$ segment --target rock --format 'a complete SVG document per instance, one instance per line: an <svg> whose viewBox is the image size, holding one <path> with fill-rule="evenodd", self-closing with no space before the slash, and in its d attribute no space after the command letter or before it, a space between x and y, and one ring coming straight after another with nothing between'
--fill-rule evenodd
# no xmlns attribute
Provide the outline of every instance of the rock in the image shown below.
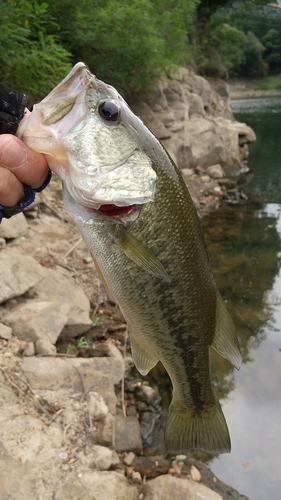
<svg viewBox="0 0 281 500"><path fill-rule="evenodd" d="M62 330L68 319L71 308L71 306L65 299L61 299L54 302L50 301L27 300L27 301L19 305L6 314L2 319L4 323L12 327L14 335L20 339L30 342L35 342L40 339L47 340L52 343L55 344Z"/></svg>
<svg viewBox="0 0 281 500"><path fill-rule="evenodd" d="M72 394L82 393L86 393L92 389L99 393L103 398L110 412L116 413L116 398L114 386L119 383L123 376L124 372L124 363L120 360L114 357L102 358L38 358L34 357L32 358L24 358L21 367L22 371L33 390L49 390L53 391L61 389L68 389Z"/></svg>
<svg viewBox="0 0 281 500"><path fill-rule="evenodd" d="M149 406L155 404L156 402L160 403L160 397L158 392L153 388L149 386L143 385L139 386L137 386L135 390L135 397L137 401L141 401L146 403Z"/></svg>
<svg viewBox="0 0 281 500"><path fill-rule="evenodd" d="M181 172L184 178L185 176L186 178L191 177L194 173L193 169L187 168L183 168L182 170L181 168Z"/></svg>
<svg viewBox="0 0 281 500"><path fill-rule="evenodd" d="M200 471L192 464L190 467L190 475L192 480L198 482L200 482L202 478Z"/></svg>
<svg viewBox="0 0 281 500"><path fill-rule="evenodd" d="M140 430L140 426L138 418L134 416L124 417L120 415L117 415L115 425L115 445L114 447L118 454L120 453L132 451L136 454L140 454L142 450L142 442Z"/></svg>
<svg viewBox="0 0 281 500"><path fill-rule="evenodd" d="M123 460L124 464L128 466L131 466L136 456L133 452L129 452L125 457Z"/></svg>
<svg viewBox="0 0 281 500"><path fill-rule="evenodd" d="M9 340L12 336L12 328L2 323L0 323L0 338L7 340Z"/></svg>
<svg viewBox="0 0 281 500"><path fill-rule="evenodd" d="M180 169L191 168L199 164L206 167L218 164L230 171L238 171L247 152L243 146L247 143L255 140L255 134L247 125L236 122L233 116L228 85L224 81L216 79L208 81L185 68L173 72L171 79L162 77L149 96L143 101L138 100L138 96L134 96L131 105L135 112L142 118L144 122L162 142L171 157L177 164Z"/></svg>
<svg viewBox="0 0 281 500"><path fill-rule="evenodd" d="M143 500L169 500L174 497L177 500L223 500L221 495L201 484L193 482L192 480L172 477L171 475L163 475L147 482L143 489Z"/></svg>
<svg viewBox="0 0 281 500"><path fill-rule="evenodd" d="M10 247L0 251L0 274L1 278L0 283L0 304L14 297L17 297L23 294L42 280L45 275L45 270L32 256L25 255L16 249Z"/></svg>
<svg viewBox="0 0 281 500"><path fill-rule="evenodd" d="M104 419L99 420L94 422L93 429L92 434L93 432L93 437L96 443L106 446L114 447L115 437L115 418L112 414L108 413L107 414Z"/></svg>
<svg viewBox="0 0 281 500"><path fill-rule="evenodd" d="M63 270L58 267L55 269L47 269L46 274L44 279L33 288L36 294L38 300L55 301L66 300L69 304L69 311L67 320L60 333L60 339L66 339L73 338L86 332L91 328L92 322L90 318L90 304L88 298L80 286L72 279L65 275Z"/></svg>
<svg viewBox="0 0 281 500"><path fill-rule="evenodd" d="M25 217L23 213L19 213L11 218L12 219L7 219L3 218L0 228L0 237L7 239L12 239L16 238L20 236L26 236L28 231L28 225Z"/></svg>
<svg viewBox="0 0 281 500"><path fill-rule="evenodd" d="M56 348L49 340L45 339L42 338L42 339L37 340L35 344L35 350L37 355L44 354L53 355L57 353Z"/></svg>
<svg viewBox="0 0 281 500"><path fill-rule="evenodd" d="M103 470L107 470L111 467L112 463L112 452L110 449L103 446L95 445L93 448L91 455L92 460L91 461L91 465L96 469Z"/></svg>
<svg viewBox="0 0 281 500"><path fill-rule="evenodd" d="M63 484L59 484L54 491L54 500L64 500L68 499L75 500L139 500L139 493L138 486L129 484L126 478L122 475L116 472L98 471L94 471L94 472L81 474L78 479L74 473L72 478L68 477L67 481Z"/></svg>
<svg viewBox="0 0 281 500"><path fill-rule="evenodd" d="M23 355L28 357L29 356L34 356L35 354L35 344L32 342L26 342L23 351Z"/></svg>
<svg viewBox="0 0 281 500"><path fill-rule="evenodd" d="M38 498L36 490L36 471L35 471L32 463L24 463L11 457L7 452L3 445L0 442L0 484L1 500L25 499L32 500L37 500Z"/></svg>
<svg viewBox="0 0 281 500"><path fill-rule="evenodd" d="M93 420L98 420L105 417L107 415L108 411L108 407L105 402L102 396L100 395L96 392L90 391L88 394L88 407L89 413L91 416Z"/></svg>
<svg viewBox="0 0 281 500"><path fill-rule="evenodd" d="M134 470L139 472L142 476L146 476L149 480L163 474L167 474L170 468L170 462L161 455L157 456L147 457L144 456L136 457L135 458L132 463Z"/></svg>
<svg viewBox="0 0 281 500"><path fill-rule="evenodd" d="M211 166L206 169L207 174L211 177L215 179L220 179L226 176L220 164L216 164Z"/></svg>
<svg viewBox="0 0 281 500"><path fill-rule="evenodd" d="M5 238L1 237L0 238L0 250L4 249L6 246L6 242Z"/></svg>

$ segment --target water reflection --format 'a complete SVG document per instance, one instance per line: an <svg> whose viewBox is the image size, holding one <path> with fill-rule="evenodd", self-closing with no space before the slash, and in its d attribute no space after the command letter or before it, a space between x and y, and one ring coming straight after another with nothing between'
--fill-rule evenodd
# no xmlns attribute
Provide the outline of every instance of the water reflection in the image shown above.
<svg viewBox="0 0 281 500"><path fill-rule="evenodd" d="M215 458L210 464L215 473L223 480L254 500L279 500L281 488L281 438L280 427L281 405L281 272L280 268L281 224L281 178L280 174L281 160L281 98L272 99L253 99L235 102L235 110L239 113L236 118L246 122L256 130L257 141L250 150L249 166L255 175L254 180L244 188L249 200L243 205L238 207L226 207L216 214L211 214L204 222L206 237L217 284L228 303L229 310L237 326L243 353L244 364L239 372L233 371L228 375L224 375L224 385L230 380L234 388L223 402L223 409L230 428L232 441L232 453Z"/></svg>
<svg viewBox="0 0 281 500"><path fill-rule="evenodd" d="M243 357L243 364L239 373L225 360L212 351L212 379L219 395L231 434L232 452L215 458L210 462L210 466L220 479L231 485L252 500L279 500L281 488L281 434L280 429L281 413L281 217L281 97L268 99L252 99L234 102L238 120L249 124L256 131L257 141L250 147L249 166L255 177L244 189L248 199L239 205L221 207L219 211L211 214L202 221L215 279L237 328ZM146 427L147 445L155 452L163 452L163 432L165 411L171 398L171 387L165 371L158 365L150 374L150 383L158 387L162 397L164 412L156 408L152 419L155 428Z"/></svg>

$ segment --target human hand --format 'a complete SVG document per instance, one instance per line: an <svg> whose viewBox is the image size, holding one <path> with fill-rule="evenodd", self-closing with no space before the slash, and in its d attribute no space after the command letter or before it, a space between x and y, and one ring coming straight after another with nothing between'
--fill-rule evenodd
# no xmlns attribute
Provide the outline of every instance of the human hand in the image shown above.
<svg viewBox="0 0 281 500"><path fill-rule="evenodd" d="M0 136L0 205L10 207L17 205L24 197L24 191L23 184L27 184L34 189L38 188L44 183L49 171L48 165L44 155L33 151L24 144L20 139L13 135L9 134L4 134ZM31 112L27 111L23 120Z"/></svg>

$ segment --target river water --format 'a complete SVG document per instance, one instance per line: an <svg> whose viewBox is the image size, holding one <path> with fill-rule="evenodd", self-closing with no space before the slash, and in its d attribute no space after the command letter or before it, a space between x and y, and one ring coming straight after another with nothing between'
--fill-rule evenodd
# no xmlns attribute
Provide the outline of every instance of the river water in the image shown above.
<svg viewBox="0 0 281 500"><path fill-rule="evenodd" d="M219 395L230 431L232 443L232 452L215 458L209 462L210 467L219 478L253 500L280 500L281 496L281 97L234 100L233 109L236 119L250 125L256 132L257 140L250 148L248 166L255 176L243 190L248 199L235 205L226 205L203 219L203 225L215 279L237 327L243 358L243 364L239 372L231 368L228 363L213 355L213 379Z"/></svg>

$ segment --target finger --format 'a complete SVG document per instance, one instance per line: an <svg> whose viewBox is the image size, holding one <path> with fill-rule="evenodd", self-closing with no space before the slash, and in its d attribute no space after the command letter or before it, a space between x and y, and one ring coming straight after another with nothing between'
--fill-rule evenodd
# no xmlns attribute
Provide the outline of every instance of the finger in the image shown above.
<svg viewBox="0 0 281 500"><path fill-rule="evenodd" d="M10 134L0 135L0 165L13 173L20 182L27 184L33 188L37 188L41 186L45 180L48 172L48 165L45 156L30 149L18 138Z"/></svg>
<svg viewBox="0 0 281 500"><path fill-rule="evenodd" d="M22 183L20 182L14 174L7 169L0 167L0 204L3 206L16 206L24 197L24 191Z"/></svg>

